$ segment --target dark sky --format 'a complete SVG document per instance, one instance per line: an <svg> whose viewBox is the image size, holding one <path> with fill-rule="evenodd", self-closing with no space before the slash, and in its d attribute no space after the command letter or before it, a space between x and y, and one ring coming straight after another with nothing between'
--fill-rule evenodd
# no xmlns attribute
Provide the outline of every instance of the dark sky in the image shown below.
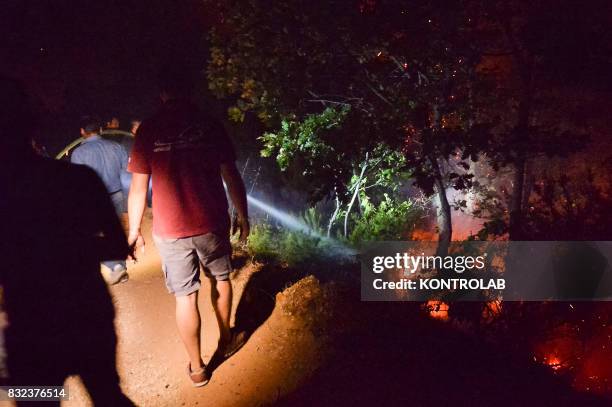
<svg viewBox="0 0 612 407"><path fill-rule="evenodd" d="M170 62L177 55L187 55L195 67L203 68L207 58L205 35L208 25L218 18L218 13L205 7L202 0L4 0L0 9L0 71L22 79L29 90L40 102L45 112L46 128L40 139L50 147L56 148L78 136L77 120L83 114L96 114L107 120L110 116L120 116L126 129L130 118L145 117L153 111L158 103L155 78L160 67ZM601 88L609 87L610 79L608 65L598 61L610 61L606 51L595 59L587 57L586 49L598 47L587 44L608 44L604 49L609 50L610 32L604 23L609 23L610 6L608 0L590 0L585 3L575 0L561 1L566 7L544 7L543 20L536 26L543 28L556 21L568 37L552 50L553 69L564 72L562 82L589 82ZM589 60L597 61L588 65Z"/></svg>
<svg viewBox="0 0 612 407"><path fill-rule="evenodd" d="M37 98L46 112L46 117L55 121L57 129L67 129L82 114L96 114L104 118L117 114L127 126L127 119L149 115L157 104L156 76L161 66L172 60L177 55L188 55L194 64L203 67L207 57L204 35L213 13L203 8L200 1L155 0L151 1L124 0L76 1L54 0L10 0L3 3L0 21L0 37L3 43L0 52L0 71L22 79L30 92ZM52 135L52 139L70 139L71 135ZM57 140L48 140L52 145Z"/></svg>

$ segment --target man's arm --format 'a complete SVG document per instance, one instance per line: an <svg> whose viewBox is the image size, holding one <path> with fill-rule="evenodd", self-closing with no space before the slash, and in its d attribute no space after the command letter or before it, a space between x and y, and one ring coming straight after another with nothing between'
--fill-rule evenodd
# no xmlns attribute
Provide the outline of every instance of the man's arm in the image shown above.
<svg viewBox="0 0 612 407"><path fill-rule="evenodd" d="M129 226L128 243L130 246L131 256L135 258L134 253L136 245L142 245L144 250L144 240L142 237L140 229L142 220L146 205L146 198L148 189L150 174L133 173L128 198L128 210Z"/></svg>
<svg viewBox="0 0 612 407"><path fill-rule="evenodd" d="M221 164L221 175L227 187L230 198L237 212L238 216L237 222L240 229L240 240L245 243L250 231L248 219L248 211L246 191L242 178L234 162L229 162Z"/></svg>

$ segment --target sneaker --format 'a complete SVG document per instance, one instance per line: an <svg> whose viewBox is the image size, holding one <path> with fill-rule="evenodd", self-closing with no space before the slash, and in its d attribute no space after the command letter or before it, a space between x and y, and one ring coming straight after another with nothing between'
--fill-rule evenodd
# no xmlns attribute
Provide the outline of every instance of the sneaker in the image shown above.
<svg viewBox="0 0 612 407"><path fill-rule="evenodd" d="M224 359L227 359L233 355L241 349L245 344L247 339L247 335L246 331L235 332L235 330L231 330L231 339L227 341L219 341L218 349Z"/></svg>
<svg viewBox="0 0 612 407"><path fill-rule="evenodd" d="M127 272L127 270L125 266L121 264L116 264L110 274L109 279L109 284L111 285L115 285L119 283L126 282L129 280L129 276Z"/></svg>
<svg viewBox="0 0 612 407"><path fill-rule="evenodd" d="M205 364L200 369L192 370L189 362L187 367L187 371L193 386L196 387L201 387L205 385L209 382L209 377Z"/></svg>

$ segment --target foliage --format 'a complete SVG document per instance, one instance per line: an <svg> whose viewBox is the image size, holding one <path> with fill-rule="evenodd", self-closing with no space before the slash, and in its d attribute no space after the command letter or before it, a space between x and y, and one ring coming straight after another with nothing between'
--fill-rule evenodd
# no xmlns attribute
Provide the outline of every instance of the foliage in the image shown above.
<svg viewBox="0 0 612 407"><path fill-rule="evenodd" d="M282 170L286 170L291 160L299 154L309 160L306 167L310 168L315 167L314 158L329 159L336 152L330 144L325 141L328 132L341 126L342 122L350 109L349 107L337 108L326 108L321 114L310 114L301 122L285 119L281 122L281 127L276 134L268 132L260 138L265 146L261 155L268 157L275 153L277 162Z"/></svg>
<svg viewBox="0 0 612 407"><path fill-rule="evenodd" d="M309 228L310 232L290 229L265 223L256 224L252 227L247 246L249 253L258 261L278 261L291 266L304 265L323 261L328 262L342 262L344 256L339 252L348 251L345 245L357 247L364 242L376 240L399 240L409 238L411 233L423 221L424 209L414 201L402 201L385 194L383 200L377 204L371 203L367 196L362 196L363 213L359 215L353 215L354 228L348 239L340 237L336 239L324 237L324 221L321 212L314 208L310 208L300 216L300 221Z"/></svg>
<svg viewBox="0 0 612 407"><path fill-rule="evenodd" d="M378 240L407 240L422 220L424 213L423 209L419 207L412 201L399 201L390 197L386 193L383 200L377 205L367 201L363 205L364 209L362 215L355 215L355 225L349 237L349 241L354 245L358 245L363 242Z"/></svg>
<svg viewBox="0 0 612 407"><path fill-rule="evenodd" d="M437 181L439 193L444 193L443 181L458 189L470 188L471 179L467 160L477 158L487 140L488 126L475 120L473 98L479 91L475 69L478 60L473 35L477 22L470 19L462 1L439 2L419 1L379 2L366 7L335 1L326 2L318 7L306 7L298 0L271 3L260 0L220 4L225 19L211 30L211 57L207 73L210 89L215 95L234 101L230 116L240 119L252 111L273 130L263 136L265 155L277 154L279 166L297 176L310 176L313 184L309 191L315 201L335 191L344 204L348 204L355 192L369 181L398 182L397 172L409 173L426 194L432 194ZM442 163L451 157L458 162L446 175ZM385 162L384 155L402 159ZM359 175L364 168L369 174Z"/></svg>
<svg viewBox="0 0 612 407"><path fill-rule="evenodd" d="M347 152L346 143L352 141L342 137L341 128L351 112L350 106L328 107L320 114L308 114L303 121L284 119L281 124L281 128L275 133L267 132L260 139L264 146L261 154L266 157L275 156L280 169L302 179L312 200L317 201L333 191L337 194L343 195L343 200L347 200L349 194L354 194L356 190L361 193L366 189L373 188L395 190L400 186L398 181L407 176L405 168L406 158L403 154L383 144L373 147L359 164L359 174L355 170L355 162L345 159ZM354 145L354 149L359 149L359 145Z"/></svg>
<svg viewBox="0 0 612 407"><path fill-rule="evenodd" d="M573 182L565 172L557 177L547 176L534 185L528 204L529 209L525 215L524 227L526 231L526 235L533 239L546 240L609 240L611 235L612 219L610 208L612 208L612 200L605 190L610 188L609 180L605 186L596 182L593 172L589 167L585 173L575 174L577 180Z"/></svg>
<svg viewBox="0 0 612 407"><path fill-rule="evenodd" d="M312 229L312 233L289 229L279 226L274 226L267 223L262 223L254 225L249 236L247 248L253 258L260 261L278 261L291 267L296 266L305 266L312 263L338 261L333 256L334 252L332 248L333 242L322 238L320 234L322 229L320 223L321 217L314 209L309 209L302 216L303 223Z"/></svg>
<svg viewBox="0 0 612 407"><path fill-rule="evenodd" d="M573 14L566 4L464 0L434 1L418 0L342 2L332 0L310 8L299 0L276 2L257 0L234 2L204 0L224 15L210 30L211 53L207 74L210 91L233 104L228 111L233 120L242 121L246 114L255 113L271 131L263 137L265 155L278 155L278 163L295 181L306 174L313 202L334 193L350 213L353 194L383 171L409 173L417 186L428 195L437 192L443 208L446 187L467 191L475 185L470 165L485 153L495 171L510 165L516 174L510 218L520 221L520 203L526 201L521 182L528 160L544 155L562 155L577 148L584 137L566 124L568 115L560 120L544 120L569 98L544 93L559 74L574 81L586 79L579 69L582 62L604 54L594 28L604 22L593 7L570 24L563 18ZM379 146L403 156L403 160L376 168L367 163L382 156L374 152ZM566 8L564 13L550 14L550 7ZM595 25L584 16L595 16ZM368 170L365 181L359 171ZM584 38L593 39L586 45Z"/></svg>
<svg viewBox="0 0 612 407"><path fill-rule="evenodd" d="M312 263L324 260L330 255L326 250L327 246L321 238L299 231L292 231L284 229L278 235L279 239L278 243L279 259L290 266L301 265L299 264Z"/></svg>
<svg viewBox="0 0 612 407"><path fill-rule="evenodd" d="M496 85L491 93L490 103L482 105L481 114L492 118L497 123L491 134L488 153L494 171L509 166L513 171L511 197L508 209L508 238L521 240L527 232L525 205L531 192L524 187L525 178L530 176L529 165L546 157L565 156L584 147L589 138L585 126L588 108L575 109L576 96L581 97L576 90L569 98L565 93L565 89L580 82L582 94L591 80L587 72L601 69L602 43L598 40L602 19L599 5L582 3L578 14L572 2L514 2L493 1L480 3L477 8L485 11L486 23L482 36L488 38L483 53L481 69L489 71L495 78ZM551 14L551 6L555 6L555 12Z"/></svg>
<svg viewBox="0 0 612 407"><path fill-rule="evenodd" d="M320 211L313 207L306 210L300 217L303 224L309 228L316 234L321 235L324 233L323 221L323 217Z"/></svg>
<svg viewBox="0 0 612 407"><path fill-rule="evenodd" d="M525 186L525 205L527 209L523 222L523 233L525 238L531 240L609 240L612 221L608 208L612 207L610 196L611 184L607 176L610 171L610 158L605 158L598 162L599 177L595 176L595 170L590 163L578 169L566 160L556 165L549 161L543 163L544 174L530 178ZM496 188L491 187L478 191L480 198L479 209L474 211L474 215L485 219L482 230L474 237L480 240L506 238L509 231L508 202L508 195L504 187Z"/></svg>
<svg viewBox="0 0 612 407"><path fill-rule="evenodd" d="M278 255L278 247L275 238L275 232L270 225L264 223L252 225L248 240L247 248L250 254L256 259L260 261L267 261L276 259Z"/></svg>

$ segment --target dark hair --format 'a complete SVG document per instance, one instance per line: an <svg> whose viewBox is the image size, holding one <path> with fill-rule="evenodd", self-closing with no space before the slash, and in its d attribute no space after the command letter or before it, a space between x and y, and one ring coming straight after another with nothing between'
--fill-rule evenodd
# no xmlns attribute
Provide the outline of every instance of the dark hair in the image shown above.
<svg viewBox="0 0 612 407"><path fill-rule="evenodd" d="M173 96L189 96L194 85L194 75L192 67L180 60L177 60L172 63L166 65L158 72L158 84L159 90Z"/></svg>
<svg viewBox="0 0 612 407"><path fill-rule="evenodd" d="M99 132L101 127L102 127L101 121L98 117L94 116L83 116L80 120L80 128L81 128L87 133L94 133Z"/></svg>

